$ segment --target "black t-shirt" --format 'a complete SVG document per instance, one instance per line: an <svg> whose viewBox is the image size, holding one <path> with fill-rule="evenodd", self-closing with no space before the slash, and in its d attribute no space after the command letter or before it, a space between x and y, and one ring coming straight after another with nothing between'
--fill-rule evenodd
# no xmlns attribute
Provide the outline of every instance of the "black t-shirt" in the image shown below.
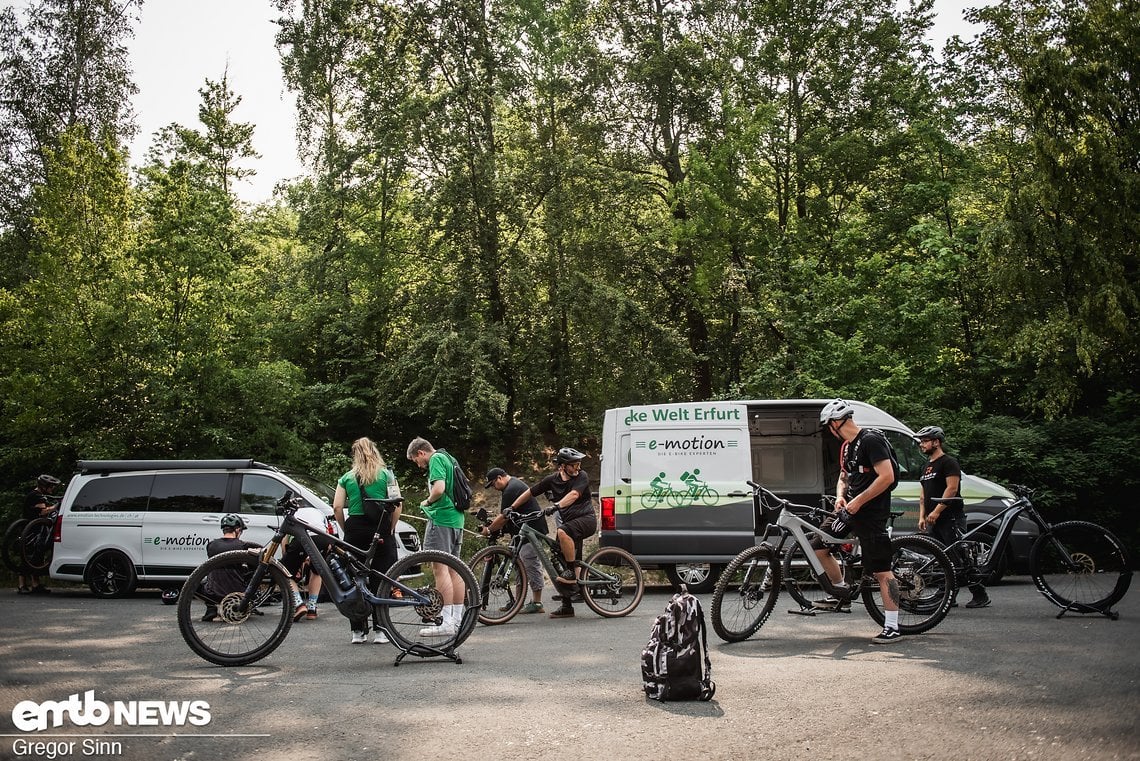
<svg viewBox="0 0 1140 761"><path fill-rule="evenodd" d="M951 456L944 454L935 460L928 462L924 467L919 481L927 511L932 511L937 507L939 499L945 495L948 477L961 477L961 469L957 460ZM944 503L943 514L952 514L962 513L964 509L960 499ZM948 496L955 497L960 496L960 491L956 490Z"/></svg>
<svg viewBox="0 0 1140 761"><path fill-rule="evenodd" d="M841 454L841 465L847 476L847 492L846 497L849 502L867 490L877 477L874 467L875 463L890 459L890 454L886 438L880 433L872 429L862 429L853 440L844 444ZM863 508L890 509L890 490L885 490L873 499Z"/></svg>
<svg viewBox="0 0 1140 761"><path fill-rule="evenodd" d="M521 515L535 513L535 517L525 521L529 525L537 531L545 535L549 530L546 517L542 514L540 505L532 493L531 497L514 510ZM512 476L503 491L501 503L505 509L510 507L519 496L527 491L528 487L522 480Z"/></svg>
<svg viewBox="0 0 1140 761"><path fill-rule="evenodd" d="M235 568L213 570L207 578L206 587L209 594L220 597L230 593L244 590L246 581L242 573ZM255 548L261 545L244 541L235 537L222 537L208 542L206 549L207 556L211 557L225 552ZM257 558L251 554L251 567L257 563Z"/></svg>
<svg viewBox="0 0 1140 761"><path fill-rule="evenodd" d="M44 494L37 489L33 489L26 494L23 512L23 518L31 520L47 515L40 510L39 506L48 503Z"/></svg>
<svg viewBox="0 0 1140 761"><path fill-rule="evenodd" d="M575 490L579 492L579 498L570 506L560 510L563 522L587 515L593 515L592 495L590 490L589 479L581 469L571 480L563 480L561 472L557 471L547 476L532 488L532 492L536 494L545 494L553 502L559 501L570 492Z"/></svg>

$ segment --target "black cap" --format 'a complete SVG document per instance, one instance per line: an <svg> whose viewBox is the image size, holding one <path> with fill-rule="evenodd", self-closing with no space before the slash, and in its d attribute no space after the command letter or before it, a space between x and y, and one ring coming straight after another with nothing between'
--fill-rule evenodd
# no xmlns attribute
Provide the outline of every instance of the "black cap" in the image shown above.
<svg viewBox="0 0 1140 761"><path fill-rule="evenodd" d="M499 477L509 475L504 469L496 467L489 470L486 474L487 483L485 484L485 488L489 488L492 487L494 481Z"/></svg>

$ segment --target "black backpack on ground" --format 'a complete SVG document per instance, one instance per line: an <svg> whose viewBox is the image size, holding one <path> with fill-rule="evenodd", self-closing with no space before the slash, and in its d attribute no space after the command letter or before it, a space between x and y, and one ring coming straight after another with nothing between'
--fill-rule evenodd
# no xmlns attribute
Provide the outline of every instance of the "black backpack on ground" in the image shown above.
<svg viewBox="0 0 1140 761"><path fill-rule="evenodd" d="M708 652L704 614L698 599L687 591L674 595L661 615L655 620L649 641L642 653L643 688L648 698L665 701L688 700L709 701L715 692L715 684L711 678L711 664Z"/></svg>

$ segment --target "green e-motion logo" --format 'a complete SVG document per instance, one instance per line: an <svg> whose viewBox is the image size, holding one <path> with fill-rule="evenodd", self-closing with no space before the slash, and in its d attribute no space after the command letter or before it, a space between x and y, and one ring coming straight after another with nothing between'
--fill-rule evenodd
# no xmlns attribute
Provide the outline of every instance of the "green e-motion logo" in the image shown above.
<svg viewBox="0 0 1140 761"><path fill-rule="evenodd" d="M686 439L667 439L659 441L655 439L635 442L635 447L639 449L670 451L711 451L737 447L736 440L729 441L701 436L694 436Z"/></svg>

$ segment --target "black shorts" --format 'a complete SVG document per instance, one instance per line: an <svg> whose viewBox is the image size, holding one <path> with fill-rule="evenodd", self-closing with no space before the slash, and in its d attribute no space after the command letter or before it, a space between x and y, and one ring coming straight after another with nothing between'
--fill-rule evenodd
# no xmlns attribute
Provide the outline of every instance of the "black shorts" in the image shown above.
<svg viewBox="0 0 1140 761"><path fill-rule="evenodd" d="M595 515L591 513L567 520L560 526L560 530L564 531L574 542L576 547L580 548L583 541L593 535L597 530L597 520Z"/></svg>
<svg viewBox="0 0 1140 761"><path fill-rule="evenodd" d="M852 517L851 532L859 539L862 556L864 573L872 574L891 571L892 548L887 530L887 525L890 514L889 502L882 505L865 508Z"/></svg>

